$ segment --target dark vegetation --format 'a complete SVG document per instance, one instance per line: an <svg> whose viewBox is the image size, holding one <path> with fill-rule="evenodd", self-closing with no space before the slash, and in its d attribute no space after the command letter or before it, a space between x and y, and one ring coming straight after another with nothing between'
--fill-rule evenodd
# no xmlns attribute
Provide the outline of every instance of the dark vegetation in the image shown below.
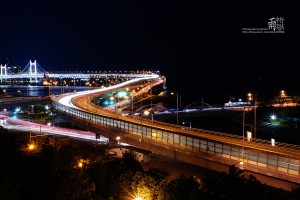
<svg viewBox="0 0 300 200"><path fill-rule="evenodd" d="M0 155L1 159L0 172L0 199L7 199L11 200L18 199L41 199L45 200L62 199L117 199L133 199L138 195L144 199L181 200L208 199L207 200L261 199L269 199L292 200L300 199L300 188L295 188L292 192L288 192L278 189L274 189L262 184L253 176L246 176L244 172L231 165L229 173L218 173L208 174L201 180L195 176L186 176L182 175L177 178L171 177L168 172L158 169L152 168L146 171L138 160L134 152L128 151L120 158L108 154L108 147L102 145L83 142L71 142L58 148L52 144L49 138L45 139L39 148L29 149L26 141L21 140L12 133L8 132L5 128L0 130Z"/></svg>

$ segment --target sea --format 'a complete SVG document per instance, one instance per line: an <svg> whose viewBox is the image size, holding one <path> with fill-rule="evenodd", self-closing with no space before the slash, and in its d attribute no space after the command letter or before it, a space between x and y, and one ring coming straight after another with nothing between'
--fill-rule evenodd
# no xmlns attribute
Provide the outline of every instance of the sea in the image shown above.
<svg viewBox="0 0 300 200"><path fill-rule="evenodd" d="M0 88L0 93L1 97L14 96L48 96L54 94L60 94L69 92L82 91L93 89L95 89L93 87L79 86L34 86L14 85L1 85Z"/></svg>

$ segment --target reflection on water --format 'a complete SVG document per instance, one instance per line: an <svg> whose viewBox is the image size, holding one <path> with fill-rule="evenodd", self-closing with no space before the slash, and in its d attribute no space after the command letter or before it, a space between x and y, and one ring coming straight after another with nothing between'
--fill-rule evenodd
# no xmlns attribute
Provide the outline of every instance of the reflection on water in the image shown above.
<svg viewBox="0 0 300 200"><path fill-rule="evenodd" d="M82 86L33 86L12 85L1 85L0 88L0 94L2 97L5 96L48 96L52 94L59 94L71 92L88 90L94 88Z"/></svg>

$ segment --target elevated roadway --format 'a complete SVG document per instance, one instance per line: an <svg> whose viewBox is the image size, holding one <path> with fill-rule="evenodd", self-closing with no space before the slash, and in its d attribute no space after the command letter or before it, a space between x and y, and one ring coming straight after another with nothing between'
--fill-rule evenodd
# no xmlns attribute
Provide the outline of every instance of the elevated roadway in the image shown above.
<svg viewBox="0 0 300 200"><path fill-rule="evenodd" d="M144 79L133 79L109 88L82 92L79 94L67 94L59 96L51 96L53 104L57 110L74 123L86 129L99 133L110 140L112 144L117 142L117 138L122 142L156 153L218 171L228 171L229 165L235 165L246 170L249 174L253 174L264 183L276 187L288 190L300 184L300 146L282 143L278 143L273 147L269 141L254 138L251 142L246 141L244 137L223 133L199 129L183 130L181 126L148 120L142 118L130 116L123 116L119 113L103 109L91 103L91 95L98 95L110 89L119 89L125 86L135 84L141 81L150 80L147 87L153 85L162 83L158 77L148 77Z"/></svg>

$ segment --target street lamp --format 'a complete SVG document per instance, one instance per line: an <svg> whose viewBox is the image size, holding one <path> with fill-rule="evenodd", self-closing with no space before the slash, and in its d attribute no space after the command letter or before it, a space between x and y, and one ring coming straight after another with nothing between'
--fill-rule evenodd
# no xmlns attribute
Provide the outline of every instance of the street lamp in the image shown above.
<svg viewBox="0 0 300 200"><path fill-rule="evenodd" d="M116 106L116 97L115 99L112 95L110 98L111 101L114 101L114 111L116 112L117 111Z"/></svg>
<svg viewBox="0 0 300 200"><path fill-rule="evenodd" d="M131 114L133 114L133 106L134 96L135 90L133 90L130 96L131 96L131 104L132 110Z"/></svg>
<svg viewBox="0 0 300 200"><path fill-rule="evenodd" d="M254 138L256 138L256 131L257 133L256 124L256 111L257 107L256 109L257 105L257 99L256 101L257 97L257 93L255 93L254 102L254 125L253 129L254 133L253 131Z"/></svg>
<svg viewBox="0 0 300 200"><path fill-rule="evenodd" d="M245 125L250 127L251 129L250 133L249 131L246 131L247 135L247 141L250 142L252 137L252 128L253 128L252 124L245 124Z"/></svg>
<svg viewBox="0 0 300 200"><path fill-rule="evenodd" d="M251 101L253 100L253 96L252 93L248 93L248 101L252 102Z"/></svg>
<svg viewBox="0 0 300 200"><path fill-rule="evenodd" d="M184 124L188 123L189 125L189 130L193 129L192 128L191 125L191 121L187 122L183 122L182 124Z"/></svg>
<svg viewBox="0 0 300 200"><path fill-rule="evenodd" d="M141 139L138 141L143 142L144 141L143 136L143 129L142 118L139 114L138 118L140 119L141 123Z"/></svg>
<svg viewBox="0 0 300 200"><path fill-rule="evenodd" d="M153 112L151 111L145 110L144 113L144 115L148 116L151 115L151 119L153 123Z"/></svg>
<svg viewBox="0 0 300 200"><path fill-rule="evenodd" d="M249 102L253 101L254 103L254 115L253 130L253 137L256 138L256 107L257 107L256 103L257 93L255 93L254 97L252 93L248 93L248 101L251 101Z"/></svg>
<svg viewBox="0 0 300 200"><path fill-rule="evenodd" d="M28 146L28 148L30 151L34 150L35 146L35 144L34 143L30 143Z"/></svg>
<svg viewBox="0 0 300 200"><path fill-rule="evenodd" d="M243 165L244 161L243 163L244 159L244 140L245 136L244 138L245 134L245 107L243 107L243 114L242 125L243 123L242 132L243 136L242 139L242 154L241 158L242 156L242 161L240 161L240 164Z"/></svg>
<svg viewBox="0 0 300 200"><path fill-rule="evenodd" d="M16 91L18 92L21 97L21 91L20 90Z"/></svg>
<svg viewBox="0 0 300 200"><path fill-rule="evenodd" d="M176 119L177 119L176 123L178 126L178 118L179 120L178 111L178 91L176 94L176 108L177 106L176 113ZM173 91L171 94L172 95L174 95Z"/></svg>
<svg viewBox="0 0 300 200"><path fill-rule="evenodd" d="M118 144L121 143L119 142L121 138L119 137L121 136L117 136L116 139Z"/></svg>

